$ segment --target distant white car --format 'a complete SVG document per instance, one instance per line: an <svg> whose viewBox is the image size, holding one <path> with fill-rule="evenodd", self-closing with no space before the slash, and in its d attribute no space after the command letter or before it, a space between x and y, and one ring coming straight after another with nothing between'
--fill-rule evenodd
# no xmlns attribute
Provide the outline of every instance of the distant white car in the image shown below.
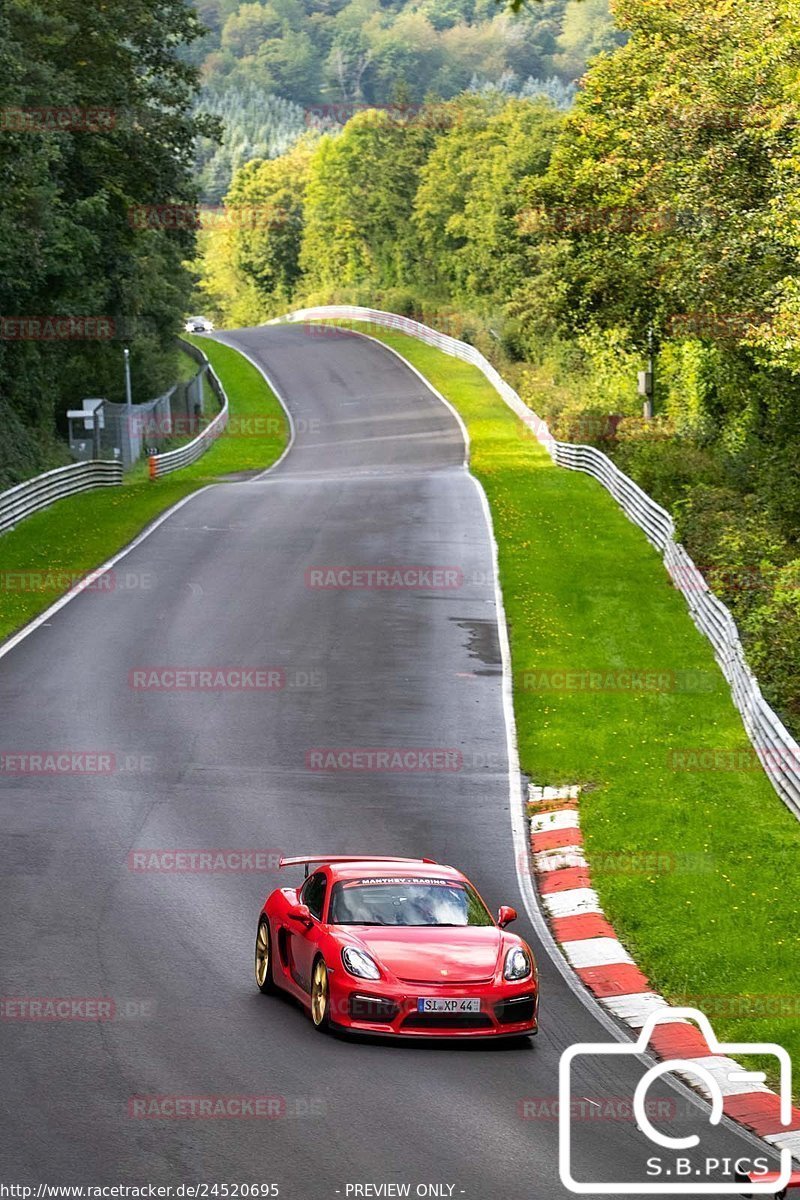
<svg viewBox="0 0 800 1200"><path fill-rule="evenodd" d="M189 333L208 333L213 332L214 326L212 322L203 316L194 316L187 319L185 326L185 331Z"/></svg>

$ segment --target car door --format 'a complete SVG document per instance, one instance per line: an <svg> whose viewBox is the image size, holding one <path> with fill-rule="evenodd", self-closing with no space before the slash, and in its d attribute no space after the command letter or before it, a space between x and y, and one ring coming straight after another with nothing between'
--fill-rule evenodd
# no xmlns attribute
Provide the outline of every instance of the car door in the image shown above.
<svg viewBox="0 0 800 1200"><path fill-rule="evenodd" d="M321 920L327 891L327 877L324 872L318 871L310 876L305 882L298 897L299 903L307 905L314 923L306 929L295 921L290 922L289 934L290 938L291 956L295 981L306 993L310 993L313 964L318 952L322 928Z"/></svg>

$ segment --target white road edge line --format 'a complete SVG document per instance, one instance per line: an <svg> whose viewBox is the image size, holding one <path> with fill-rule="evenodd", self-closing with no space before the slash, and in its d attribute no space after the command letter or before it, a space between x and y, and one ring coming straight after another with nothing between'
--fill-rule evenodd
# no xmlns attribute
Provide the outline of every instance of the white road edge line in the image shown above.
<svg viewBox="0 0 800 1200"><path fill-rule="evenodd" d="M469 461L471 449L469 434L466 425L458 411L446 397L440 393L424 375L397 350L371 335L347 328L345 332L356 337L372 342L393 354L403 363L405 367L415 374L429 391L448 409L456 421L460 429L464 444L464 456L461 466L469 475ZM295 322L295 327L305 324L315 325L321 322ZM291 322L283 326L291 328Z"/></svg>
<svg viewBox="0 0 800 1200"><path fill-rule="evenodd" d="M478 491L489 535L492 554L496 612L503 673L503 705L506 729L509 776L510 814L518 884L528 916L550 958L575 996L617 1042L632 1040L618 1023L604 1011L592 995L582 986L562 955L539 908L529 875L520 864L530 861L525 827L526 817L522 789L513 701L510 649L505 611L500 587L498 551L488 499L480 482L469 470L469 435L461 416L449 401L398 350L369 335L350 330L354 335L374 342L400 359L453 414L462 432L465 446L464 469ZM129 554L186 504L218 485L209 484L183 498L159 516L119 552L92 570L91 574L101 574L110 569ZM69 591L0 646L1 659L21 642L83 592ZM294 423L286 403L263 368L237 346L218 340L241 353L264 377L286 412L291 432L289 443L278 460L255 478L259 479L276 468L288 453L295 439ZM696 1093L676 1080L670 1080L674 1089L702 1112L707 1108ZM744 1127L724 1116L723 1123L760 1149L765 1142Z"/></svg>
<svg viewBox="0 0 800 1200"><path fill-rule="evenodd" d="M635 1040L582 984L561 952L539 907L530 876L521 864L530 862L526 825L526 814L513 703L513 681L507 622L499 577L499 553L488 499L480 482L469 470L470 439L464 422L451 403L399 351L374 337L354 330L347 330L357 336L375 342L400 359L455 416L462 430L466 451L464 467L479 494L488 532L492 554L496 614L502 665L502 687L509 772L509 805L518 884L528 916L544 948L569 988L599 1024L619 1043ZM707 1113L707 1102L674 1075L669 1081L671 1087L702 1113ZM764 1153L764 1140L742 1125L725 1115L721 1123ZM639 1060L649 1064L656 1061L651 1055L641 1055Z"/></svg>
<svg viewBox="0 0 800 1200"><path fill-rule="evenodd" d="M165 512L162 512L131 541L113 556L85 573L91 575L102 575L104 571L109 571L147 538L176 512L192 500L218 484L207 484L182 499ZM262 479L281 463L293 445L296 435L294 420L283 397L265 371L246 351L224 340L224 335L210 337L208 341L215 341L234 350L250 363L265 378L267 387L272 389L289 423L289 440L281 455L271 465L253 478ZM85 589L80 588L67 592L22 628L0 645L0 660L43 625L66 605L83 593Z"/></svg>
<svg viewBox="0 0 800 1200"><path fill-rule="evenodd" d="M136 537L113 556L87 573L98 575L110 570L186 504L218 484L208 484L183 498L152 521ZM0 645L0 658L4 657L21 642L46 623L64 607L82 593L83 589L71 589L50 606ZM249 361L260 373L276 396L286 415L290 431L290 437L286 447L277 460L254 478L260 479L276 468L286 456L293 445L296 435L294 420L283 397L266 372L249 354L230 342L224 340L224 336L209 338L233 349Z"/></svg>
<svg viewBox="0 0 800 1200"><path fill-rule="evenodd" d="M290 435L286 446L278 459L267 468L251 478L248 482L256 482L275 470L282 462L294 445L296 438L296 429L294 420L290 410L282 394L266 370L246 351L233 341L227 341L225 337L235 337L236 331L223 332L216 334L210 339L233 349L240 354L260 373L278 400L285 413L289 427Z"/></svg>
<svg viewBox="0 0 800 1200"><path fill-rule="evenodd" d="M529 918L544 948L571 990L614 1039L621 1042L630 1040L614 1018L607 1014L574 974L553 936L537 901L529 874L521 864L530 862L526 825L525 799L523 795L513 700L513 678L507 622L499 577L499 553L488 499L481 483L469 470L470 438L464 421L451 402L444 397L424 375L397 350L371 335L355 330L347 330L353 335L376 343L402 361L448 409L454 416L462 432L465 448L464 469L478 492L487 529L492 557L495 607L502 666L502 693L508 764L510 812L518 885Z"/></svg>
<svg viewBox="0 0 800 1200"><path fill-rule="evenodd" d="M167 520L185 505L216 485L208 484L183 498L161 514L145 527L136 537L113 556L87 573L93 576L102 574L111 569L137 547ZM85 592L86 588L76 588L67 592L40 614L0 645L0 659L6 655L22 641L44 624L69 603Z"/></svg>

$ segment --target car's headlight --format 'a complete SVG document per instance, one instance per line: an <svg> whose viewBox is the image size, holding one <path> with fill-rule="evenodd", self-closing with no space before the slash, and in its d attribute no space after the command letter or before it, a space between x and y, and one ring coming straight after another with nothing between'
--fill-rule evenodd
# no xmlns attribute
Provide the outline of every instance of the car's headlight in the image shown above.
<svg viewBox="0 0 800 1200"><path fill-rule="evenodd" d="M523 980L531 974L532 968L531 960L527 952L520 947L513 947L506 955L504 970L504 978L508 981Z"/></svg>
<svg viewBox="0 0 800 1200"><path fill-rule="evenodd" d="M375 980L380 979L380 972L375 962L368 953L354 947L345 947L342 952L342 959L345 967L349 973L360 978Z"/></svg>

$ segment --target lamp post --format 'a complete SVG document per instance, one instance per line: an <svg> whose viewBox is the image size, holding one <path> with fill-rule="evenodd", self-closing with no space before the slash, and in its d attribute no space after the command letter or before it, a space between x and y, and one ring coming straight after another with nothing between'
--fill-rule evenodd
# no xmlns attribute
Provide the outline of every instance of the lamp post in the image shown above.
<svg viewBox="0 0 800 1200"><path fill-rule="evenodd" d="M648 327L647 336L648 358L646 371L640 371L638 377L638 392L644 397L643 410L643 415L646 420L653 419L655 404L655 343L654 330L652 324Z"/></svg>
<svg viewBox="0 0 800 1200"><path fill-rule="evenodd" d="M127 414L129 421L131 417L132 401L131 381L130 370L130 352L128 347L124 347L126 395L126 403L128 411Z"/></svg>
<svg viewBox="0 0 800 1200"><path fill-rule="evenodd" d="M130 351L128 347L124 347L126 406L125 435L122 439L123 443L122 450L123 462L126 466L130 466L138 456L138 447L134 448L134 430L132 406L132 396L130 366Z"/></svg>

